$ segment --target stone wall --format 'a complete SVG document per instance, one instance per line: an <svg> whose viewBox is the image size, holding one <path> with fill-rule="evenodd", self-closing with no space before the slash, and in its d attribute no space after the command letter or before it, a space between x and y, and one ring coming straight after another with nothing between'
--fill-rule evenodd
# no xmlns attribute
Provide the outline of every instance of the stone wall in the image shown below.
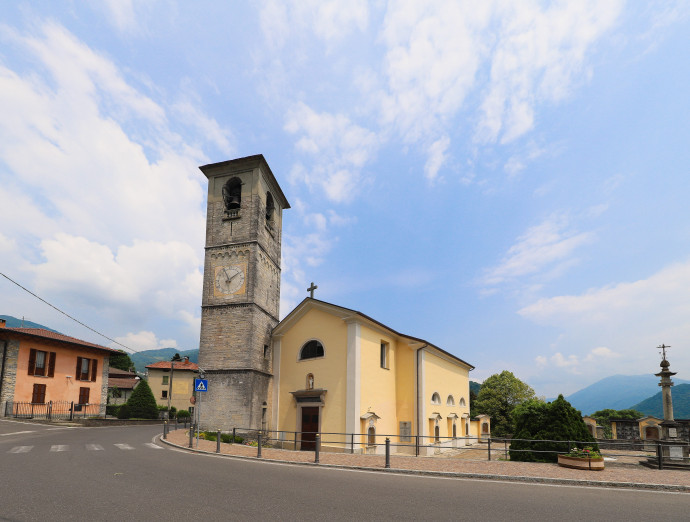
<svg viewBox="0 0 690 522"><path fill-rule="evenodd" d="M6 408L8 403L12 405L14 397L15 387L17 375L17 366L19 350L19 340L11 340L7 342L5 359L4 376L2 386L2 391L0 395L0 416L4 416ZM3 356L0 352L0 358Z"/></svg>

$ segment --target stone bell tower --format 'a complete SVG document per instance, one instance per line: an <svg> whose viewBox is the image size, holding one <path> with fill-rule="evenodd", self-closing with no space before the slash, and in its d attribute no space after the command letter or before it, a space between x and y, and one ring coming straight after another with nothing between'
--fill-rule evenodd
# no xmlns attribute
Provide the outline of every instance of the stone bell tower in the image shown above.
<svg viewBox="0 0 690 522"><path fill-rule="evenodd" d="M271 332L279 320L282 212L290 206L262 154L199 167L208 179L208 196L199 365L208 380L208 391L200 397L200 424L203 429L229 430L233 428L266 429L271 407L270 385L272 379Z"/></svg>

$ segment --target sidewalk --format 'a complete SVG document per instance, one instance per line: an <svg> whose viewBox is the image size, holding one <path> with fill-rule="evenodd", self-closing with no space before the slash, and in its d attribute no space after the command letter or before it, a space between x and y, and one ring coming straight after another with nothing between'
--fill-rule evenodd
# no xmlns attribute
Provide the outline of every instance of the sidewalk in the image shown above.
<svg viewBox="0 0 690 522"><path fill-rule="evenodd" d="M484 479L625 488L654 489L690 493L690 472L671 470L658 470L635 466L610 464L602 471L586 471L563 468L555 464L500 461L472 460L458 458L414 457L391 455L390 461L391 469L385 470L385 456L321 452L319 465L322 466L417 474L424 474L462 478ZM262 460L307 465L314 465L314 452L282 450L262 447ZM188 430L180 429L169 433L166 441L161 438L161 442L191 451L216 454L217 442L201 440L194 439L194 450L188 449L189 439ZM221 443L221 455L239 458L257 459L257 447Z"/></svg>

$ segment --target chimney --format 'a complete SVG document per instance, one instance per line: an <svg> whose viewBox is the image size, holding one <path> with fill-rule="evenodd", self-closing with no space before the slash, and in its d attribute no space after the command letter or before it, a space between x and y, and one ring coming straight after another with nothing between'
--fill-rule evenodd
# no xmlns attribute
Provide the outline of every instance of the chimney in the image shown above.
<svg viewBox="0 0 690 522"><path fill-rule="evenodd" d="M6 320L2 319L0 319L0 328L5 328L6 326Z"/></svg>
<svg viewBox="0 0 690 522"><path fill-rule="evenodd" d="M189 363L189 356L185 356L184 359L184 363L187 364Z"/></svg>

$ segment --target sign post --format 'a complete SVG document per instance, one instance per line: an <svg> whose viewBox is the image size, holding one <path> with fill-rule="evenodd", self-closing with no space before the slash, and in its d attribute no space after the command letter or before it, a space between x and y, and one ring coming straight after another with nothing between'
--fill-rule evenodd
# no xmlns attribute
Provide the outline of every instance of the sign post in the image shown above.
<svg viewBox="0 0 690 522"><path fill-rule="evenodd" d="M203 379L197 378L194 382L194 386L195 392L208 392L208 379ZM196 446L198 450L199 432L200 411L201 401L201 395L200 395L195 409L196 411L196 421L197 429Z"/></svg>

